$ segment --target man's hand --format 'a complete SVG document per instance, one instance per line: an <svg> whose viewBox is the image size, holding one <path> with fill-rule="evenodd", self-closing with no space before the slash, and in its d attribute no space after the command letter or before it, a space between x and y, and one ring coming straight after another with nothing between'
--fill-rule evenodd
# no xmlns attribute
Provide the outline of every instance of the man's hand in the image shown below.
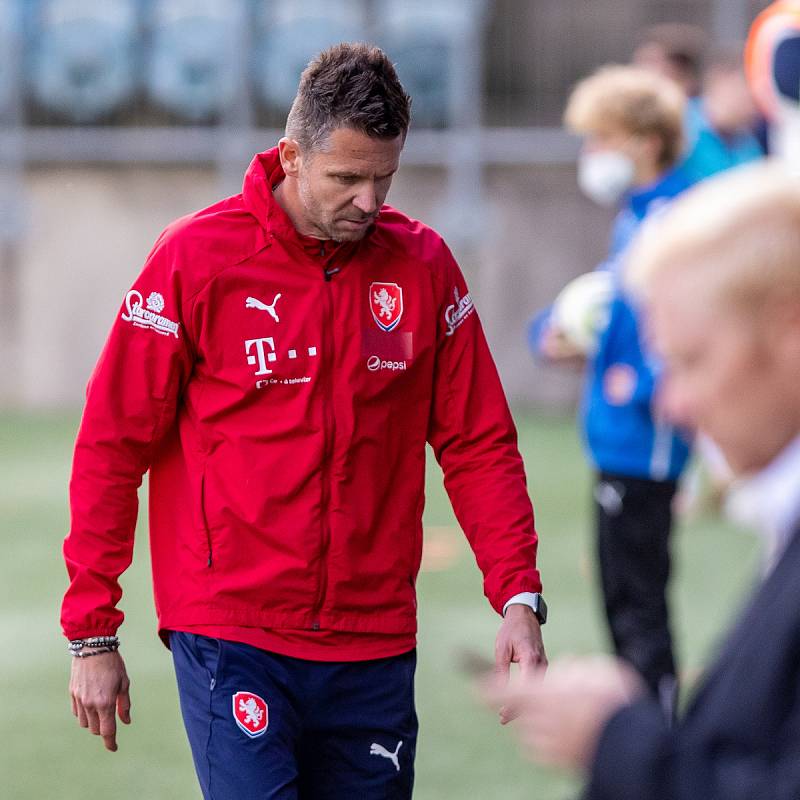
<svg viewBox="0 0 800 800"><path fill-rule="evenodd" d="M529 606L522 604L512 604L508 608L504 619L497 636L495 646L495 672L500 684L504 684L508 681L511 663L519 663L521 677L528 679L533 677L538 672L546 668L547 660L542 639L540 624ZM500 711L501 724L505 724L513 719L505 705Z"/></svg>
<svg viewBox="0 0 800 800"><path fill-rule="evenodd" d="M624 662L604 656L589 658L557 661L544 676L522 677L510 683L495 682L485 690L487 701L493 706L502 703L517 720L515 726L526 755L545 764L576 769L588 769L592 762L600 734L607 721L617 710L645 693L646 689L639 675Z"/></svg>
<svg viewBox="0 0 800 800"><path fill-rule="evenodd" d="M105 748L113 752L117 750L115 711L123 723L130 724L130 711L129 682L123 659L117 651L84 658L73 658L69 689L72 701L72 712L77 717L81 727L88 728L93 734L102 736Z"/></svg>

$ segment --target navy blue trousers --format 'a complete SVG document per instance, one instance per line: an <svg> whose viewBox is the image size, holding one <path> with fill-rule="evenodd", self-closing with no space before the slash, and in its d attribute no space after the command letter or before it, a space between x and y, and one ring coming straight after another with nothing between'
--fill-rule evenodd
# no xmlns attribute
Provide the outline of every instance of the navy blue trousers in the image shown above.
<svg viewBox="0 0 800 800"><path fill-rule="evenodd" d="M316 662L282 656L243 644L174 631L170 637L182 712L200 785L206 800L410 800L414 781L414 759L418 726L414 703L415 650L396 657L358 662Z"/></svg>

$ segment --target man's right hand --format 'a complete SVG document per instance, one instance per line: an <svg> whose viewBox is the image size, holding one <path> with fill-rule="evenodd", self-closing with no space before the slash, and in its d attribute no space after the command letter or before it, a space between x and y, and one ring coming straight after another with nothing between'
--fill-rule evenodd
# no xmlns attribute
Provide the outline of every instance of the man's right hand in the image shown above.
<svg viewBox="0 0 800 800"><path fill-rule="evenodd" d="M113 752L117 750L116 737L116 712L123 723L130 724L130 712L129 681L122 656L117 651L84 658L73 658L69 689L72 701L72 712L78 719L80 726L88 729L95 735L102 736L105 748Z"/></svg>

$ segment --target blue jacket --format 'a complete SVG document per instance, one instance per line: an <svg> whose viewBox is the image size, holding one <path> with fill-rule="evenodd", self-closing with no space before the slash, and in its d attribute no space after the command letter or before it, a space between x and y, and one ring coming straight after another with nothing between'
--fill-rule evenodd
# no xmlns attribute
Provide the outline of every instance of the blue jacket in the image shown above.
<svg viewBox="0 0 800 800"><path fill-rule="evenodd" d="M713 128L704 110L702 98L692 98L687 105L685 124L685 131L688 144L687 153L680 168L695 180L699 180L728 169L754 161L763 157L764 152L756 136L748 131L742 131L725 138Z"/></svg>
<svg viewBox="0 0 800 800"><path fill-rule="evenodd" d="M623 293L620 280L625 253L634 235L646 217L651 216L692 183L688 175L679 168L666 173L654 184L629 194L614 222L609 257L596 268L611 270L617 279L617 291L611 305L608 324L600 338L597 351L588 364L581 410L582 429L589 457L597 469L629 477L657 480L677 479L689 456L688 442L674 428L653 418L651 407L656 380L657 366L642 344L637 313L632 301ZM535 355L540 354L539 341L549 315L549 308L533 320L529 329L529 343Z"/></svg>

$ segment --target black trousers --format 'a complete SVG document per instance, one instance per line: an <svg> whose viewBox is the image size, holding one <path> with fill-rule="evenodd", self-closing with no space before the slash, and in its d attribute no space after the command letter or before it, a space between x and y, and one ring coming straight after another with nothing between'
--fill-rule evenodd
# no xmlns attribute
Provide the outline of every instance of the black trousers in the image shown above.
<svg viewBox="0 0 800 800"><path fill-rule="evenodd" d="M655 695L667 706L674 702L676 670L669 624L666 589L670 573L669 541L672 524L672 502L676 489L676 482L630 478L601 472L598 476L594 493L597 527L598 562L606 616L616 654L636 668Z"/></svg>

